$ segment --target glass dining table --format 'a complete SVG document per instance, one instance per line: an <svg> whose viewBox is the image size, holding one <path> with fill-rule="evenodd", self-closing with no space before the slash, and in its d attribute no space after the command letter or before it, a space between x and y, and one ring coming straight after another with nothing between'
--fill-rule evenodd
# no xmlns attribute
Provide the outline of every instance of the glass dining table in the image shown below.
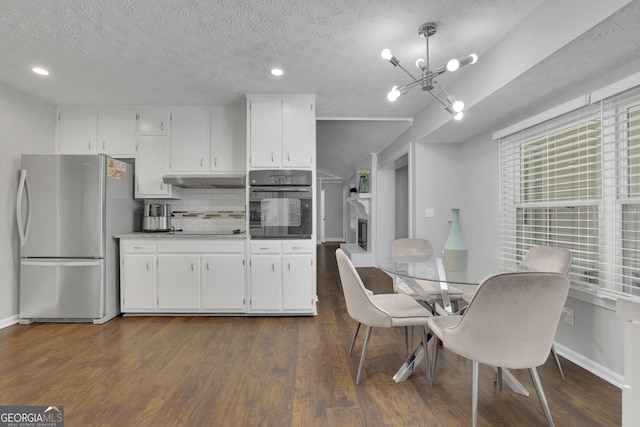
<svg viewBox="0 0 640 427"><path fill-rule="evenodd" d="M452 271L445 268L442 258L434 256L405 256L403 257L387 258L380 261L378 267L393 277L400 277L420 299L427 303L435 315L454 315L449 290L449 285L473 288L481 283L483 279L494 273L510 271L524 271L520 264L510 263L483 263L471 264L463 271ZM424 350L422 342L409 356L393 377L394 381L399 382L406 380L424 357ZM528 396L529 392L508 370L502 369L503 377L508 386L517 393ZM439 285L441 293L440 298L435 298L427 293L417 281L428 281Z"/></svg>

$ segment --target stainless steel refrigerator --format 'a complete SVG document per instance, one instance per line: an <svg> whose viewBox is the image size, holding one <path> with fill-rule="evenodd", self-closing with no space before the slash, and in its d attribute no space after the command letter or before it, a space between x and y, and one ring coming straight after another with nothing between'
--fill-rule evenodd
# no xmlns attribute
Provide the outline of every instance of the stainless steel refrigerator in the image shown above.
<svg viewBox="0 0 640 427"><path fill-rule="evenodd" d="M119 295L118 245L114 235L133 231L140 212L139 204L134 198L134 176L133 165L102 155L23 155L16 204L16 213L20 243L20 274L19 321L23 324L39 321L91 321L96 324L103 323L120 314Z"/></svg>

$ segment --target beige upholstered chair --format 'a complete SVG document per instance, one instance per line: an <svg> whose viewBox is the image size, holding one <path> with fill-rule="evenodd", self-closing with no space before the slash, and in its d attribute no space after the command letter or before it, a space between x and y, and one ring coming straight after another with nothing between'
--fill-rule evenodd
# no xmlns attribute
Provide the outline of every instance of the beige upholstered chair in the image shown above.
<svg viewBox="0 0 640 427"><path fill-rule="evenodd" d="M529 270L545 272L554 272L564 274L568 274L572 263L572 254L568 249L559 247L539 245L531 248L522 260L521 265L525 270ZM561 364L554 345L552 345L551 351L555 364L563 381L565 378ZM473 297L474 293L463 293L462 298L464 302L469 303Z"/></svg>
<svg viewBox="0 0 640 427"><path fill-rule="evenodd" d="M472 372L472 425L477 426L478 398L478 363L510 369L529 369L535 387L549 425L553 427L553 420L536 369L546 361L550 351L568 292L570 284L568 277L564 274L543 272L518 272L492 275L484 279L464 314L453 316L436 316L428 319L428 325L434 335L431 383L434 380L439 339L448 350L473 361Z"/></svg>
<svg viewBox="0 0 640 427"><path fill-rule="evenodd" d="M419 238L401 238L395 240L392 244L392 256L394 259L428 257L433 254L432 246L428 240ZM440 284L435 282L423 280L415 280L425 291L428 295L437 300L441 300L442 296ZM418 295L413 291L401 277L395 277L393 287L395 292L407 294L415 299L420 299ZM455 306L462 298L463 292L452 286L448 286L451 303Z"/></svg>
<svg viewBox="0 0 640 427"><path fill-rule="evenodd" d="M430 316L430 312L409 296L401 294L379 294L375 295L368 293L351 261L341 249L336 249L336 258L348 313L356 321L367 326L366 332L355 384L359 384L368 343L371 335L372 328L383 328L413 326L422 326L423 332L423 342L427 343L427 334L426 323ZM425 375L428 375L429 367L427 357L425 357Z"/></svg>

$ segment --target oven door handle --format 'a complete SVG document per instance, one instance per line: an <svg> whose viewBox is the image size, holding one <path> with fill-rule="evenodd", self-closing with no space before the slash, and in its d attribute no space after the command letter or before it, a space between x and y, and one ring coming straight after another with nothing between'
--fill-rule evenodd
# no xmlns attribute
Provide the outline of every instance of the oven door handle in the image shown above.
<svg viewBox="0 0 640 427"><path fill-rule="evenodd" d="M312 187L254 187L249 188L251 192L310 192Z"/></svg>

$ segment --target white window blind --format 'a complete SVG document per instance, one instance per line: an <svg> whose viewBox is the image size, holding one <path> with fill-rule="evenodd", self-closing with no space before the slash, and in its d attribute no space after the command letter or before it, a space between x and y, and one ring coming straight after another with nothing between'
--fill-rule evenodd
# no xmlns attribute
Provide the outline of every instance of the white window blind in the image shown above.
<svg viewBox="0 0 640 427"><path fill-rule="evenodd" d="M585 107L500 139L501 259L507 264L518 263L532 246L539 245L561 246L570 249L573 255L573 263L570 275L573 285L594 290L604 289L609 292L640 295L640 89L634 89L615 97Z"/></svg>

